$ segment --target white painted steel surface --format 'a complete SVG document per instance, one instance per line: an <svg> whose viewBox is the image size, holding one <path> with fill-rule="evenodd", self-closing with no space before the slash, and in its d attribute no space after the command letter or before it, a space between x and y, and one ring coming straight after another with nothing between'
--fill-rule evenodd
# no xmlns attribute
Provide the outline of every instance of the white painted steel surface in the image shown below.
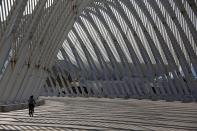
<svg viewBox="0 0 197 131"><path fill-rule="evenodd" d="M0 3L0 90L0 103L4 104L25 102L32 93L36 98L40 95L77 96L112 97L123 97L173 100L192 101L197 100L197 77L196 73L197 69L197 40L196 36L197 32L197 0L94 0L1 0Z"/></svg>

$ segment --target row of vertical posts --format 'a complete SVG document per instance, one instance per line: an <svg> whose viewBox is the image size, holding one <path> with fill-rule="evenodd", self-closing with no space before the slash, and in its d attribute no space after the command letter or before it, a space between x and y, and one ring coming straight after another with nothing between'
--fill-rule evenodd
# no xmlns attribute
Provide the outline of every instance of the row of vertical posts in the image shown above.
<svg viewBox="0 0 197 131"><path fill-rule="evenodd" d="M99 72L96 65L94 67L94 61L86 48L86 43L81 40L82 34L78 34L76 26L72 31L72 32L77 40L73 40L71 37L67 37L68 43L66 43L70 46L79 67L82 72L81 76L83 76L86 81L86 86L101 96L106 96L125 97L148 98L155 99L178 100L196 100L196 79L194 75L196 71L196 51L190 39L197 39L194 37L196 30L193 26L190 19L187 15L186 11L183 6L184 2L178 1L169 1L165 2L161 1L153 1L149 0L145 1L139 1L135 0L131 1L122 0L121 2L116 1L112 2L108 2L100 4L96 3L90 8L86 8L84 12L76 22L78 24L82 27L93 47L99 61L99 66L106 67L101 69L109 69L108 74L103 76L104 81L101 81L95 73L105 74ZM139 56L135 54L135 47L134 50L128 38L128 33L124 34L125 33L116 17L117 14L113 12L112 7L119 13L131 32L129 35L133 35L138 49L141 54L142 60L138 60ZM95 29L99 38L108 54L109 62L105 65L106 61L104 61L97 48L97 41L94 40L88 30L91 29ZM187 27L191 32L185 32L185 31L180 23L184 20L179 19L174 12L176 8L181 10L182 14L188 25ZM127 59L119 44L123 44L124 42L129 51L130 56L134 62L134 68L131 68ZM116 39L121 36L111 31L112 23L100 12L104 12L110 17L109 19L115 24L116 28L123 38L121 42ZM86 66L82 57L80 58L75 45L80 44L88 63ZM118 64L112 48L108 45L109 39L113 39L112 43L113 43L122 64ZM134 20L132 22L128 19L127 12L123 9L122 4L128 9L132 15ZM93 15L98 18L103 25L102 26L95 22L96 20L91 16ZM108 33L104 37L101 32L102 28L106 29ZM83 17L92 27L87 27L87 24L83 25L85 22L81 18ZM174 34L174 30L180 32L180 37ZM115 76L115 80L112 80L112 75ZM85 73L82 71L87 71L88 69L90 72ZM190 10L189 14L196 10ZM168 21L169 18L172 18L172 21ZM101 86L104 82L106 86ZM184 42L181 43L181 38ZM174 26L170 27L172 23ZM164 30L165 28L165 32L160 32ZM165 8L161 7L165 5Z"/></svg>

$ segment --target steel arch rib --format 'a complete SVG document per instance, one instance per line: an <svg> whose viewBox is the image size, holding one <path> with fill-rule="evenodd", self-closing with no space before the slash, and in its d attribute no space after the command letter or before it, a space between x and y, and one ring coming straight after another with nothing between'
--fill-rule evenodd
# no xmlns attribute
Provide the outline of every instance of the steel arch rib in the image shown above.
<svg viewBox="0 0 197 131"><path fill-rule="evenodd" d="M197 33L197 20L196 1L184 0L79 0L74 1L54 0L32 0L35 2L33 6L26 0L17 0L3 5L0 0L0 90L0 104L7 104L25 102L32 93L37 97L42 86L51 96L50 91L56 95L63 90L72 95L85 96L129 97L138 98L163 99L184 100L197 100L196 78L197 72L197 39L195 36ZM70 72L73 73L77 81L66 84L66 73L62 71L68 66L74 66ZM65 68L58 64L60 57L64 59ZM63 43L68 44L65 51L62 45ZM67 49L71 54L66 53ZM71 61L74 56L74 63ZM4 8L9 5L9 9ZM62 85L66 88L61 89ZM88 93L85 92L87 87ZM76 88L76 92L72 88Z"/></svg>

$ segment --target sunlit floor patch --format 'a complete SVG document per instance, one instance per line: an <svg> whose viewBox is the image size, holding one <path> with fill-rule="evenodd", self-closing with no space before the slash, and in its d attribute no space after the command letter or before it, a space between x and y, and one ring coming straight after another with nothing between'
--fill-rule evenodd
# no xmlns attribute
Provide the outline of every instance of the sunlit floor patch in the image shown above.
<svg viewBox="0 0 197 131"><path fill-rule="evenodd" d="M36 107L34 117L29 117L28 113L28 109L9 112L7 113L0 113L0 130L19 131L23 130L26 131L101 131L142 131L165 131L169 130L178 131L193 131L197 130L197 103L188 103L172 102L158 101L138 100L130 99L126 100L120 99L93 98L68 98L46 97L46 103L44 106Z"/></svg>

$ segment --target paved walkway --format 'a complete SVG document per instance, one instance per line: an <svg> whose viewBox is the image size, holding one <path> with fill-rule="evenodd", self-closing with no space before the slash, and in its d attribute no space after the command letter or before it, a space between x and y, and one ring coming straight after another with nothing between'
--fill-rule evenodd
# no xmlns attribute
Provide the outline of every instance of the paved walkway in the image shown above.
<svg viewBox="0 0 197 131"><path fill-rule="evenodd" d="M52 98L46 98L46 103L44 106L36 107L35 112L35 117L28 117L28 109L22 110L14 111L6 113L0 113L0 130L32 130L41 131L39 130L48 131L98 131L102 130L107 131L149 131L153 130L158 131L197 131L197 103L191 103L169 102L160 101L138 100L128 99L130 100L117 99L95 98L58 98L54 97Z"/></svg>

